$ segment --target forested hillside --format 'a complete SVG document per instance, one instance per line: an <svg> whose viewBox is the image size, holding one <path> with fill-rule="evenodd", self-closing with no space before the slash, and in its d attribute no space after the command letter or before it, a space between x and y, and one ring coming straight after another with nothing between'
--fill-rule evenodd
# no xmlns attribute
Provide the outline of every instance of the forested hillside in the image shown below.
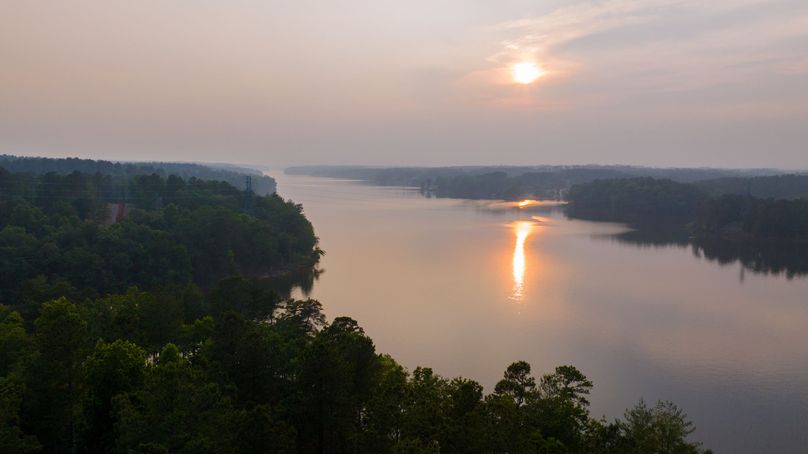
<svg viewBox="0 0 808 454"><path fill-rule="evenodd" d="M171 285L193 284L206 288L230 273L257 276L313 265L319 253L312 226L302 214L302 208L275 195L264 196L248 195L226 183L192 178L187 181L177 176L139 175L124 180L107 175L74 172L66 175L51 173L40 175L12 173L0 168L0 302L32 315L43 298L63 296L88 297L123 291L133 285L148 289Z"/></svg>
<svg viewBox="0 0 808 454"><path fill-rule="evenodd" d="M686 226L691 233L698 235L712 235L741 240L773 240L808 241L808 199L802 198L778 199L729 194L713 195L704 190L700 185L648 178L598 180L591 183L574 186L569 193L568 213L576 217L597 220L622 222L641 227L648 226L671 228ZM785 183L791 186L790 179L779 179Z"/></svg>
<svg viewBox="0 0 808 454"><path fill-rule="evenodd" d="M569 202L568 213L577 217L592 219L633 223L678 223L682 225L696 218L707 197L702 191L692 185L673 181L650 178L633 178L631 179L620 179L598 180L590 183L573 186L568 195Z"/></svg>

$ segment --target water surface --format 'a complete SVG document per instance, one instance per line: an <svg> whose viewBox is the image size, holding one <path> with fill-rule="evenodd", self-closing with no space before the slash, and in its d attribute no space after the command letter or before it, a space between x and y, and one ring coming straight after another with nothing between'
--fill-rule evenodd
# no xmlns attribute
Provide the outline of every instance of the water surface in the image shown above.
<svg viewBox="0 0 808 454"><path fill-rule="evenodd" d="M573 364L593 380L592 415L616 417L642 397L648 401L671 400L685 409L699 427L694 437L717 452L805 452L808 445L808 281L799 274L751 272L758 268L727 257L711 260L709 251L681 243L632 241L620 225L568 220L559 211L503 209L501 204L445 199L429 199L405 188L380 188L352 182L274 173L280 194L303 205L326 253L311 296L321 301L330 320L344 314L357 320L382 352L388 353L408 368L425 365L448 377L461 375L480 381L489 393L510 362L528 360L536 376L551 371L556 365Z"/></svg>

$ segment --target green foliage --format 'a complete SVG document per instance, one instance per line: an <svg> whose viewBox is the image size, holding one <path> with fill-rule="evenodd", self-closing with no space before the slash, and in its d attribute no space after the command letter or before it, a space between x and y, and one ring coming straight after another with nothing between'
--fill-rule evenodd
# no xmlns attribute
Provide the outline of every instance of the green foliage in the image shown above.
<svg viewBox="0 0 808 454"><path fill-rule="evenodd" d="M182 308L186 292L175 289L154 293L136 289L75 304L64 298L44 303L30 335L18 314L2 307L0 350L10 360L6 377L0 379L0 403L6 415L0 422L0 441L18 451L42 449L48 452L215 453L266 452L375 452L540 453L701 452L688 438L694 428L681 411L667 402L649 410L642 404L626 413L625 420L608 423L591 419L588 408L592 382L574 366L562 366L536 379L529 364L520 361L509 366L492 394L486 395L480 383L464 378L447 379L421 366L410 373L388 356L377 354L372 341L354 319L338 317L328 324L317 300L287 301L264 300L265 292L240 279L227 278L212 292L232 299L202 306L219 310L187 324L179 313L169 316L170 324L150 322L162 308ZM153 324L170 339L162 347L154 349ZM272 311L254 310L253 302L271 302Z"/></svg>
<svg viewBox="0 0 808 454"><path fill-rule="evenodd" d="M695 227L699 232L715 234L740 239L808 240L808 199L786 200L758 199L747 196L724 195L707 203L701 212Z"/></svg>
<svg viewBox="0 0 808 454"><path fill-rule="evenodd" d="M82 318L79 308L64 297L42 305L39 316L34 323L34 343L36 352L31 364L24 373L26 393L22 403L22 427L27 433L34 434L48 451L57 452L69 452L73 449L77 427L76 416L81 384L81 365L89 350L89 343L87 321Z"/></svg>
<svg viewBox="0 0 808 454"><path fill-rule="evenodd" d="M630 179L600 180L591 183L573 186L568 195L569 205L568 212L571 216L589 219L624 222L641 228L664 231L687 226L690 232L702 237L720 237L739 240L808 240L808 199L764 199L735 194L709 195L700 186L650 178ZM766 181L780 181L775 177L770 177Z"/></svg>
<svg viewBox="0 0 808 454"><path fill-rule="evenodd" d="M19 370L30 357L32 349L30 337L25 329L24 322L22 318L18 312L12 311L6 306L0 305L0 376L6 376L13 372L18 372Z"/></svg>
<svg viewBox="0 0 808 454"><path fill-rule="evenodd" d="M291 267L310 266L319 256L316 238L300 207L275 196L254 197L252 214L241 212L242 192L224 183L143 174L122 181L105 175L45 173L34 179L0 170L0 299L0 402L0 452L84 452L157 453L326 452L435 453L698 452L698 446L686 440L694 428L679 409L667 403L648 409L642 404L626 413L625 421L607 423L590 419L587 398L593 385L578 368L562 366L536 380L528 363L511 364L489 396L478 382L463 378L446 379L427 367L409 372L388 356L377 354L374 344L355 320L341 316L328 323L318 300L285 300L249 276L270 275ZM106 203L124 192L138 205L123 221L104 226ZM498 182L501 174L480 176Z"/></svg>
<svg viewBox="0 0 808 454"><path fill-rule="evenodd" d="M590 183L573 186L570 190L567 198L570 203L569 212L573 216L590 219L644 224L645 223L676 223L682 225L693 220L706 199L705 195L694 186L669 180L662 180L651 178L632 178L628 179L597 180Z"/></svg>
<svg viewBox="0 0 808 454"><path fill-rule="evenodd" d="M114 431L115 418L112 409L112 399L123 393L138 389L142 386L146 365L146 356L144 351L136 345L128 341L118 340L108 344L100 340L84 364L84 373L83 382L86 390L81 405L82 419L78 445L80 451L91 453L112 451L115 442Z"/></svg>
<svg viewBox="0 0 808 454"><path fill-rule="evenodd" d="M583 435L589 419L588 409L589 403L586 398L594 384L573 366L565 365L556 368L554 373L543 376L539 388L540 399L535 403L543 436L552 438L561 443L569 449L578 451L584 446L585 442Z"/></svg>
<svg viewBox="0 0 808 454"><path fill-rule="evenodd" d="M636 406L626 411L625 416L625 421L619 424L626 440L623 448L625 453L634 454L652 454L656 453L687 454L700 452L699 444L687 442L686 438L695 430L693 423L688 420L686 414L670 401L659 402L652 408L648 408L642 399Z"/></svg>
<svg viewBox="0 0 808 454"><path fill-rule="evenodd" d="M115 179L108 175L79 173L34 175L14 173L0 170L0 194L0 303L19 309L24 317L32 319L43 299L67 296L77 300L98 295L123 292L132 285L151 290L169 286L186 286L192 283L205 289L227 275L268 276L311 267L320 255L312 226L302 214L302 208L275 195L253 196L250 214L243 211L244 192L226 183L192 178L185 180L173 175L166 179L156 174L131 176L126 179ZM111 206L125 206L125 216L121 221L112 216Z"/></svg>
<svg viewBox="0 0 808 454"><path fill-rule="evenodd" d="M27 453L36 452L41 449L41 445L34 436L25 434L19 426L19 411L23 396L23 385L16 381L14 378L0 377L0 452L5 453Z"/></svg>
<svg viewBox="0 0 808 454"><path fill-rule="evenodd" d="M393 447L392 452L395 454L441 454L441 449L439 443L436 441L426 442L416 439L405 439L397 442Z"/></svg>
<svg viewBox="0 0 808 454"><path fill-rule="evenodd" d="M378 360L378 374L360 420L363 432L360 444L361 451L368 452L389 452L394 444L400 437L404 415L403 403L408 391L407 382L407 374L404 368L395 362L393 358L388 355L379 355Z"/></svg>
<svg viewBox="0 0 808 454"><path fill-rule="evenodd" d="M379 362L372 342L354 320L346 317L337 317L331 325L317 333L304 351L300 360L298 391L300 395L300 404L298 412L299 421L307 421L300 433L301 444L312 451L321 451L327 448L337 451L355 451L358 446L362 411L369 400L373 385L378 380Z"/></svg>
<svg viewBox="0 0 808 454"><path fill-rule="evenodd" d="M524 405L531 394L535 392L536 388L535 379L530 376L531 369L529 364L523 361L519 361L510 365L506 370L503 380L497 383L495 390L495 394L511 398L518 407Z"/></svg>
<svg viewBox="0 0 808 454"><path fill-rule="evenodd" d="M115 424L116 450L120 452L160 452L155 450L182 453L209 452L238 452L235 435L240 418L219 386L209 378L204 369L195 366L182 356L175 345L169 344L162 351L157 362L146 367L143 386L118 396L113 400L114 414L118 417Z"/></svg>
<svg viewBox="0 0 808 454"><path fill-rule="evenodd" d="M281 301L277 295L254 281L245 279L239 276L232 276L221 281L212 291L210 295L211 312L216 315L229 311L235 312L246 318L253 319L270 319Z"/></svg>

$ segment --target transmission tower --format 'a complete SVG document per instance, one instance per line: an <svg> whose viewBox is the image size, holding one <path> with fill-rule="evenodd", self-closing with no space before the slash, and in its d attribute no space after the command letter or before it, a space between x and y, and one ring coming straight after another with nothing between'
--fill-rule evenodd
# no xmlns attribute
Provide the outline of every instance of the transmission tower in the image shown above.
<svg viewBox="0 0 808 454"><path fill-rule="evenodd" d="M244 203L244 211L248 213L252 213L252 194L253 196L251 176L246 176L245 180Z"/></svg>

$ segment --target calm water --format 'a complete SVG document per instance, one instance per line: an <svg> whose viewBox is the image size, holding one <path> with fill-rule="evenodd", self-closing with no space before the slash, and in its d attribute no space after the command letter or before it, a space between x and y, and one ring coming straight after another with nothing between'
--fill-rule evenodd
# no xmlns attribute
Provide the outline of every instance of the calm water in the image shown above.
<svg viewBox="0 0 808 454"><path fill-rule="evenodd" d="M808 452L808 279L751 272L738 262L710 261L687 245L642 246L618 240L614 235L626 230L617 225L569 220L555 211L502 209L483 202L424 198L415 192L399 188L380 188L344 181L273 174L278 179L280 195L303 204L327 254L321 263L324 270L310 295L323 303L329 319L345 314L356 319L376 343L378 351L389 353L409 369L423 364L448 377L462 375L480 381L489 393L508 364L519 359L529 361L536 376L552 370L556 365L573 364L593 380L592 415L616 417L642 397L649 401L668 398L684 408L698 426L694 437L718 452Z"/></svg>

